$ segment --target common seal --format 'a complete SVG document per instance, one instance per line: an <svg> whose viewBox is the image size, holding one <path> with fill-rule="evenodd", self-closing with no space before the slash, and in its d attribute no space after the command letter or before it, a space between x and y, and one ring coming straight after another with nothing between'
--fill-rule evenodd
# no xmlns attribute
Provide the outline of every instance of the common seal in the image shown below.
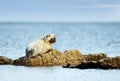
<svg viewBox="0 0 120 81"><path fill-rule="evenodd" d="M51 46L52 44L56 42L56 38L54 34L51 34L47 35L42 38L36 40L32 42L27 46L26 51L26 59L30 59L32 57L43 54L47 52L52 49Z"/></svg>

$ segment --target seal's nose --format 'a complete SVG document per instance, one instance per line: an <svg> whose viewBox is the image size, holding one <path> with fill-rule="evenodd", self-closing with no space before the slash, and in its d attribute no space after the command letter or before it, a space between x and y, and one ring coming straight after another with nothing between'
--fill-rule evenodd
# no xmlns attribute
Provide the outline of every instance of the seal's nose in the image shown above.
<svg viewBox="0 0 120 81"><path fill-rule="evenodd" d="M56 42L56 37L52 38L48 41L51 43L51 44Z"/></svg>
<svg viewBox="0 0 120 81"><path fill-rule="evenodd" d="M53 38L53 43L57 42L56 41L56 37Z"/></svg>

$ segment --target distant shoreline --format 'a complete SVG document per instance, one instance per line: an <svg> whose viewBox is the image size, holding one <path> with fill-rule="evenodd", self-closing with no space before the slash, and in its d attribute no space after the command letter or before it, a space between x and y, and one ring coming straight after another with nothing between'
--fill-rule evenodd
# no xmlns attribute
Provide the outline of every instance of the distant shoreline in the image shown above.
<svg viewBox="0 0 120 81"><path fill-rule="evenodd" d="M87 24L85 23L92 24L97 24L106 23L104 24L108 23L106 24L111 23L120 23L120 21L82 21L74 22L76 21L71 21L65 22L67 21L63 22L65 21L55 21L57 22L53 21L0 21L0 24L4 23L7 24L7 23L10 24L16 23L20 24L24 24L25 23L26 24L27 23L31 24L29 23L42 24L46 23L50 24L48 23L53 24L51 23L55 24L53 23L57 24L61 24L65 23L66 24L71 24L69 23L74 24L81 24L79 23L85 24L83 23Z"/></svg>

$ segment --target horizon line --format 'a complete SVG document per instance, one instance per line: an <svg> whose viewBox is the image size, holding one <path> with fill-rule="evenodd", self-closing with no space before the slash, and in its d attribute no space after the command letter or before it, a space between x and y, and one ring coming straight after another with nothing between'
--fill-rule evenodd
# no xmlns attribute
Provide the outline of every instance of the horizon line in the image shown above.
<svg viewBox="0 0 120 81"><path fill-rule="evenodd" d="M0 23L85 23L83 22L88 23L104 23L115 22L119 23L118 22L120 23L120 21L0 21Z"/></svg>

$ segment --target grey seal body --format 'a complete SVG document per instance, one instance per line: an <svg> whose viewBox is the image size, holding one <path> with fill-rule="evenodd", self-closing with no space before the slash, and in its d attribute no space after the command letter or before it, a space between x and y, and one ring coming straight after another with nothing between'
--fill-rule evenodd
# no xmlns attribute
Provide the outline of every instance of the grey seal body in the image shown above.
<svg viewBox="0 0 120 81"><path fill-rule="evenodd" d="M43 54L47 52L52 49L51 46L52 44L56 42L56 38L54 34L51 34L47 35L44 37L36 40L32 42L27 46L26 51L26 59L30 59L32 57Z"/></svg>

